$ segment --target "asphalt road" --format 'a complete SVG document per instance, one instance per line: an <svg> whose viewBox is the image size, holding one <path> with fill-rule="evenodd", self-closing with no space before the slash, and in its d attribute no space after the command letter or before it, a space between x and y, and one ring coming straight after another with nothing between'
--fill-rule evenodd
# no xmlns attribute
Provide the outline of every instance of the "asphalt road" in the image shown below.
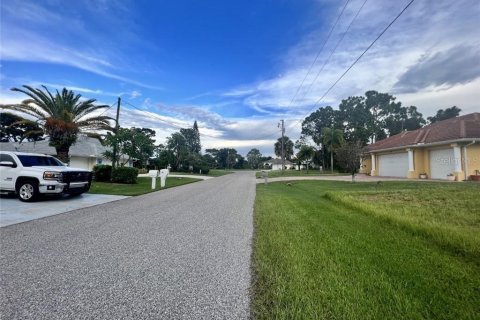
<svg viewBox="0 0 480 320"><path fill-rule="evenodd" d="M0 232L1 247L0 276L0 319L249 319L250 256L253 227L252 217L255 188L254 173L238 173L162 191L87 208L2 228Z"/></svg>

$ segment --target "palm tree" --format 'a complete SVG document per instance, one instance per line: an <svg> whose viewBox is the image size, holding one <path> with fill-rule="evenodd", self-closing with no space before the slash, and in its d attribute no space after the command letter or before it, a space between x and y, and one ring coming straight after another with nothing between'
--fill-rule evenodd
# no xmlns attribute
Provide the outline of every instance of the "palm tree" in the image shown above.
<svg viewBox="0 0 480 320"><path fill-rule="evenodd" d="M311 161L312 161L315 154L315 150L312 146L306 145L301 145L299 152L297 154L297 158L299 161L301 166L302 162L305 162L307 165L307 173L308 175L309 165Z"/></svg>
<svg viewBox="0 0 480 320"><path fill-rule="evenodd" d="M76 141L79 133L83 133L91 136L96 134L88 130L111 130L110 121L112 118L100 115L90 116L94 111L104 108L109 108L105 105L94 105L95 99L81 100L81 94L74 95L74 92L65 88L60 93L57 89L55 97L46 87L42 85L45 91L24 85L24 89L12 88L11 90L23 93L29 97L18 104L12 104L0 105L0 109L7 109L20 112L35 118L37 122L48 136L50 141L49 145L55 148L59 159L64 162L68 162L69 156L69 149Z"/></svg>
<svg viewBox="0 0 480 320"><path fill-rule="evenodd" d="M343 131L339 129L336 129L326 127L322 129L322 136L321 140L323 145L327 148L331 155L331 170L333 174L333 153L336 148L338 148L343 145L344 141L343 135Z"/></svg>
<svg viewBox="0 0 480 320"><path fill-rule="evenodd" d="M283 157L290 161L294 153L294 144L292 140L287 136L283 136L284 146L284 152ZM281 157L282 157L282 137L278 138L274 145L274 152L276 156Z"/></svg>

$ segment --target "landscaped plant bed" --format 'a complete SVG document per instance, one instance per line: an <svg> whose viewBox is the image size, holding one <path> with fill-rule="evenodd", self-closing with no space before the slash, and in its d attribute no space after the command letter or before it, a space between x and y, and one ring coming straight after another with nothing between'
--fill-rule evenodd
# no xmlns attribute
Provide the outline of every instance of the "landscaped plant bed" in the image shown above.
<svg viewBox="0 0 480 320"><path fill-rule="evenodd" d="M472 181L480 181L480 175L471 175L470 178Z"/></svg>

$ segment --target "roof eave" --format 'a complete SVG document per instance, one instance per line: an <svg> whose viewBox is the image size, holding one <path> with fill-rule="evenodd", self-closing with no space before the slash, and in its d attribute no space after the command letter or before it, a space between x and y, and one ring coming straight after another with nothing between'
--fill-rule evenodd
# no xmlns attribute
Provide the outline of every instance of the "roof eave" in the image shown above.
<svg viewBox="0 0 480 320"><path fill-rule="evenodd" d="M457 143L468 142L476 141L480 141L480 138L462 138L460 139L448 140L444 141L428 143L417 143L417 144L401 146L382 149L371 150L367 150L368 153L376 153L389 151L393 151L411 148L417 148L435 146L447 144Z"/></svg>

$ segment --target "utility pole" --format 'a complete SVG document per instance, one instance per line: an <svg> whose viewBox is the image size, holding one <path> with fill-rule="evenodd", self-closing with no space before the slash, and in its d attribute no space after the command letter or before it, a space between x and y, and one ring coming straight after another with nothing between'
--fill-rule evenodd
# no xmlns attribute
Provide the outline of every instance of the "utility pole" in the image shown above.
<svg viewBox="0 0 480 320"><path fill-rule="evenodd" d="M121 99L122 98L118 97L117 106L116 118L115 123L115 127L113 131L114 135L117 135L118 130L119 126L119 119L120 109ZM116 164L117 152L117 143L115 140L115 143L113 147L113 151L112 168L115 168Z"/></svg>
<svg viewBox="0 0 480 320"><path fill-rule="evenodd" d="M334 125L332 122L331 137L330 149L331 155L331 172L333 175L333 146L334 132L335 128L334 130Z"/></svg>
<svg viewBox="0 0 480 320"><path fill-rule="evenodd" d="M284 146L284 135L285 131L284 124L284 120L279 120L282 122L278 124L281 125L281 130L282 134L281 141L281 155L282 171L283 171L285 167L285 163Z"/></svg>

